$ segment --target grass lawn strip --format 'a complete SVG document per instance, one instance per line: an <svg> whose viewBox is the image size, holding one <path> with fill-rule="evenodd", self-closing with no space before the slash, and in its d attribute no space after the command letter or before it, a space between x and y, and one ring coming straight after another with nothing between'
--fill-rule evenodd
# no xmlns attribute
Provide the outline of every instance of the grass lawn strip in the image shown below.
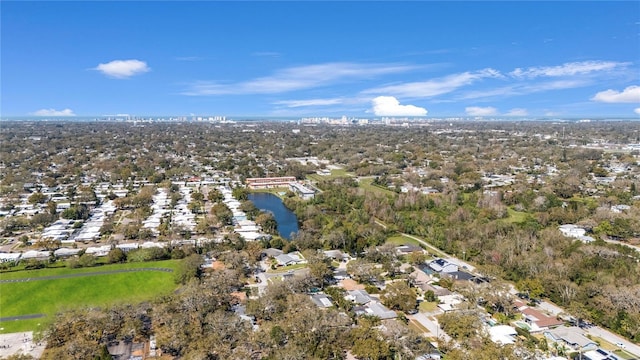
<svg viewBox="0 0 640 360"><path fill-rule="evenodd" d="M301 269L307 267L307 263L304 263L300 264L295 264L276 268L275 270L271 269L268 270L267 273L285 273L289 271Z"/></svg>
<svg viewBox="0 0 640 360"><path fill-rule="evenodd" d="M421 245L417 240L401 235L390 236L386 241L387 243L391 243L399 246L406 245L412 245L420 247Z"/></svg>
<svg viewBox="0 0 640 360"><path fill-rule="evenodd" d="M84 268L80 268L74 269L66 267L54 268L48 268L32 270L10 271L0 273L0 280L6 280L43 277L72 274L100 272L115 270L120 270L144 268L166 268L176 270L179 261L175 260L168 260L164 261L144 262L136 262L120 264L113 264Z"/></svg>
<svg viewBox="0 0 640 360"><path fill-rule="evenodd" d="M396 196L397 195L394 191L388 190L384 188L373 185L372 183L374 179L370 178L365 178L367 179L360 179L359 183L359 187L363 188L366 191L374 192L379 194Z"/></svg>

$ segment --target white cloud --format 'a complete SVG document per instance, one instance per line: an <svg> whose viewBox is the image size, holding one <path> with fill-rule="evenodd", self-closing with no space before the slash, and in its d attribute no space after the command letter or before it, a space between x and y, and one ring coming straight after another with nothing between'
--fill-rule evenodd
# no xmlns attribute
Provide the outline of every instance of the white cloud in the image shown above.
<svg viewBox="0 0 640 360"><path fill-rule="evenodd" d="M466 114L472 116L488 116L497 115L498 113L497 109L493 107L479 107L473 106L471 107L466 107L465 110Z"/></svg>
<svg viewBox="0 0 640 360"><path fill-rule="evenodd" d="M380 87L366 90L362 93L369 94L382 94L380 93L390 94L395 96L415 98L416 97L431 97L451 92L463 86L469 85L478 80L485 78L493 78L502 77L499 71L489 68L474 72L467 72L455 74L440 78L421 82L414 82Z"/></svg>
<svg viewBox="0 0 640 360"><path fill-rule="evenodd" d="M581 62L572 62L556 66L542 67L531 67L526 69L518 68L508 74L514 77L519 78L554 77L581 75L596 72L616 70L616 69L625 67L630 64L625 62L626 63L607 61L585 61Z"/></svg>
<svg viewBox="0 0 640 360"><path fill-rule="evenodd" d="M610 89L603 91L597 93L591 100L599 102L612 103L640 103L640 86L629 86L620 92Z"/></svg>
<svg viewBox="0 0 640 360"><path fill-rule="evenodd" d="M70 109L56 110L52 108L48 108L50 109L41 109L36 111L32 113L32 115L37 116L75 116L75 113Z"/></svg>
<svg viewBox="0 0 640 360"><path fill-rule="evenodd" d="M553 90L558 90L576 88L585 86L591 83L589 80L579 79L572 79L570 80L563 80L547 81L531 84L523 83L515 84L494 89L487 89L470 91L465 93L461 98L466 100L473 99L481 99L501 97L516 96Z"/></svg>
<svg viewBox="0 0 640 360"><path fill-rule="evenodd" d="M526 109L522 108L515 108L513 109L512 109L505 114L507 116L526 116L528 115L528 111Z"/></svg>
<svg viewBox="0 0 640 360"><path fill-rule="evenodd" d="M150 71L150 68L148 67L146 62L138 60L133 59L129 60L116 60L106 63L102 63L93 69L98 70L107 76L120 79L128 78L132 76Z"/></svg>
<svg viewBox="0 0 640 360"><path fill-rule="evenodd" d="M331 99L318 99L296 100L286 100L274 102L275 105L284 105L291 108L301 107L316 106L324 106L340 104L343 102L341 98L335 98Z"/></svg>
<svg viewBox="0 0 640 360"><path fill-rule="evenodd" d="M391 64L330 63L329 63L320 64L287 68L277 71L273 75L235 83L228 83L201 81L193 83L183 94L194 96L240 94L273 94L306 89L328 85L349 79L368 78L388 74L404 72L414 69L414 66Z"/></svg>
<svg viewBox="0 0 640 360"><path fill-rule="evenodd" d="M426 116L428 111L424 108L412 105L401 105L399 101L395 97L389 96L380 96L372 99L373 111L376 116Z"/></svg>
<svg viewBox="0 0 640 360"><path fill-rule="evenodd" d="M634 112L639 115L640 115L640 108L636 108L635 110L634 108Z"/></svg>

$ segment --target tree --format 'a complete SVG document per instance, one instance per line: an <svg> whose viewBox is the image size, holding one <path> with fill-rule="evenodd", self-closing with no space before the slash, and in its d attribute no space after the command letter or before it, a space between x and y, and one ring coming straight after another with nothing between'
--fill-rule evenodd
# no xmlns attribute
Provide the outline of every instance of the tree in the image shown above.
<svg viewBox="0 0 640 360"><path fill-rule="evenodd" d="M303 254L307 260L308 265L309 273L316 285L319 285L322 289L333 277L333 273L330 262L330 259L326 258L321 252L316 252L311 250L309 251L305 251Z"/></svg>
<svg viewBox="0 0 640 360"><path fill-rule="evenodd" d="M95 265L96 259L93 255L85 253L80 256L78 260L78 263L80 267L91 267Z"/></svg>
<svg viewBox="0 0 640 360"><path fill-rule="evenodd" d="M440 326L445 332L455 340L462 341L469 339L478 335L482 327L480 319L477 314L469 312L448 312L439 316L438 319Z"/></svg>
<svg viewBox="0 0 640 360"><path fill-rule="evenodd" d="M409 254L408 255L408 262L414 265L418 265L423 264L426 260L426 255L422 252L416 251Z"/></svg>
<svg viewBox="0 0 640 360"><path fill-rule="evenodd" d="M347 272L357 280L357 281L367 283L373 283L379 280L382 270L374 263L369 262L363 259L355 259L357 260L350 261L347 265Z"/></svg>
<svg viewBox="0 0 640 360"><path fill-rule="evenodd" d="M110 263L119 263L126 262L127 257L125 253L122 249L118 248L112 248L114 249L110 250L107 256L107 261Z"/></svg>
<svg viewBox="0 0 640 360"><path fill-rule="evenodd" d="M277 227L277 223L272 213L268 212L260 212L258 216L255 219L256 224L260 226L265 233L276 235L274 234L278 234Z"/></svg>
<svg viewBox="0 0 640 360"><path fill-rule="evenodd" d="M195 202L200 202L204 201L204 194L200 192L193 192L191 195L191 200Z"/></svg>
<svg viewBox="0 0 640 360"><path fill-rule="evenodd" d="M383 304L393 310L408 311L416 309L417 299L416 292L411 288L405 280L399 280L387 285L381 297Z"/></svg>
<svg viewBox="0 0 640 360"><path fill-rule="evenodd" d="M176 270L175 269L174 281L178 284L186 284L190 280L195 278L199 278L201 274L201 266L204 262L201 255L197 254L192 254L187 257L181 260Z"/></svg>
<svg viewBox="0 0 640 360"><path fill-rule="evenodd" d="M32 194L28 197L28 202L31 204L43 204L47 202L48 197L39 191Z"/></svg>
<svg viewBox="0 0 640 360"><path fill-rule="evenodd" d="M224 199L223 195L219 190L214 188L208 192L207 199L212 202L219 202L223 200Z"/></svg>
<svg viewBox="0 0 640 360"><path fill-rule="evenodd" d="M392 352L389 344L385 341L383 336L377 328L376 330L376 322L366 318L362 318L359 322L358 327L352 330L351 335L353 343L351 350L353 354L359 358L372 360L391 359Z"/></svg>

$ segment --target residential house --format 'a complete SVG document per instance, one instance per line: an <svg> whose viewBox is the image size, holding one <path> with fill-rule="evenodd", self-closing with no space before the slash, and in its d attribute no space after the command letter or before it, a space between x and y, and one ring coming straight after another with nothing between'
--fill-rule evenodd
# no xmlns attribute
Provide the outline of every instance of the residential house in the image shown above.
<svg viewBox="0 0 640 360"><path fill-rule="evenodd" d="M566 327L562 326L551 330L545 331L544 336L550 340L556 342L560 342L577 351L583 351L594 350L598 348L598 346L596 342L584 336L584 331L578 327Z"/></svg>
<svg viewBox="0 0 640 360"><path fill-rule="evenodd" d="M270 258L274 258L278 256L283 254L283 251L275 248L269 248L262 251L262 255Z"/></svg>
<svg viewBox="0 0 640 360"><path fill-rule="evenodd" d="M563 325L563 321L558 319L554 317L549 316L536 309L526 307L520 310L524 317L525 322L531 327L530 333L532 333L545 331L558 326Z"/></svg>
<svg viewBox="0 0 640 360"><path fill-rule="evenodd" d="M583 360L619 360L623 359L610 351L607 351L599 348L597 349L584 352L582 355Z"/></svg>
<svg viewBox="0 0 640 360"><path fill-rule="evenodd" d="M349 255L339 250L325 250L327 251L323 251L324 256L333 260L340 261L346 261L350 259Z"/></svg>
<svg viewBox="0 0 640 360"><path fill-rule="evenodd" d="M582 228L572 224L564 224L559 227L560 232L567 237L572 237L582 241L585 243L590 243L596 240L593 237L584 235L586 234L586 230Z"/></svg>
<svg viewBox="0 0 640 360"><path fill-rule="evenodd" d="M374 301L367 304L364 310L367 315L375 316L383 320L396 318L397 314L393 311L387 308L379 302Z"/></svg>
<svg viewBox="0 0 640 360"><path fill-rule="evenodd" d="M497 344L502 345L506 345L515 343L515 338L517 334L516 329L511 326L505 325L498 325L494 326L490 326L488 329L489 335L492 341Z"/></svg>
<svg viewBox="0 0 640 360"><path fill-rule="evenodd" d="M402 245L396 247L396 252L400 255L407 255L412 253L417 252L423 253L424 252L422 248L418 246L414 245Z"/></svg>
<svg viewBox="0 0 640 360"><path fill-rule="evenodd" d="M275 257L274 258L277 262L279 267L280 266L285 266L297 264L303 262L303 260L299 254L294 253L291 253L287 254L282 254Z"/></svg>
<svg viewBox="0 0 640 360"><path fill-rule="evenodd" d="M447 273L454 272L458 271L458 265L441 258L439 258L434 260L429 263L429 267L434 271L440 273Z"/></svg>
<svg viewBox="0 0 640 360"><path fill-rule="evenodd" d="M333 306L333 303L329 297L325 294L319 293L320 294L316 294L310 295L312 302L321 308L328 308Z"/></svg>
<svg viewBox="0 0 640 360"><path fill-rule="evenodd" d="M13 262L13 263L17 262L20 258L22 254L20 253L0 253L0 263L9 263Z"/></svg>
<svg viewBox="0 0 640 360"><path fill-rule="evenodd" d="M462 303L463 299L462 295L457 294L453 293L451 294L442 296L438 296L438 299L440 303L438 304L438 308L439 308L445 312L448 312L454 310L458 304Z"/></svg>
<svg viewBox="0 0 640 360"><path fill-rule="evenodd" d="M353 302L356 304L363 305L368 303L374 300L368 293L367 291L363 290L348 290L345 299Z"/></svg>

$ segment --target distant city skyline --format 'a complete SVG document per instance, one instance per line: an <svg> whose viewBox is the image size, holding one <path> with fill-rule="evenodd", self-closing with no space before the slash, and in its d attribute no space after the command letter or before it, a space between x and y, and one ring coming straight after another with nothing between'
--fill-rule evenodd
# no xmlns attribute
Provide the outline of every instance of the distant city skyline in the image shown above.
<svg viewBox="0 0 640 360"><path fill-rule="evenodd" d="M252 2L7 2L1 4L1 117L89 117L109 114L250 117L415 117L609 117L640 118L640 2L598 2Z"/></svg>

